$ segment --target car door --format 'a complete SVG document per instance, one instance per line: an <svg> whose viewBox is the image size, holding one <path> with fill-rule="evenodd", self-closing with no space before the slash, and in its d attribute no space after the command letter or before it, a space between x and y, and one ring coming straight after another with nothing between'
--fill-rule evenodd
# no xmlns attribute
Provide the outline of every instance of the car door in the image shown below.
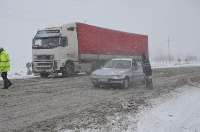
<svg viewBox="0 0 200 132"><path fill-rule="evenodd" d="M137 75L138 77L137 76L138 80L139 81L143 81L144 79L144 74L143 70L142 65L141 63L138 63Z"/></svg>

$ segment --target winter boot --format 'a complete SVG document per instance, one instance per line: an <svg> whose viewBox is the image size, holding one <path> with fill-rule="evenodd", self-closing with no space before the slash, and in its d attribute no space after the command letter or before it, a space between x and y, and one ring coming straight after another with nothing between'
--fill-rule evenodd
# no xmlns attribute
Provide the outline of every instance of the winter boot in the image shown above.
<svg viewBox="0 0 200 132"><path fill-rule="evenodd" d="M11 86L12 85L11 81L7 79L7 88Z"/></svg>
<svg viewBox="0 0 200 132"><path fill-rule="evenodd" d="M4 80L4 87L1 89L8 89L8 84L6 80Z"/></svg>

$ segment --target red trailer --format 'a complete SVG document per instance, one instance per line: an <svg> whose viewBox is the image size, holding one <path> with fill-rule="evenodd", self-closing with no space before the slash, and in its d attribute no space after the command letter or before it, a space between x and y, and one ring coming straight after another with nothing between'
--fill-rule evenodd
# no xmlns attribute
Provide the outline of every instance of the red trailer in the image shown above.
<svg viewBox="0 0 200 132"><path fill-rule="evenodd" d="M125 32L98 27L81 23L76 23L77 27L78 42L79 50L79 54L90 54L109 55L123 55L140 56L145 53L147 56L148 54L148 36Z"/></svg>

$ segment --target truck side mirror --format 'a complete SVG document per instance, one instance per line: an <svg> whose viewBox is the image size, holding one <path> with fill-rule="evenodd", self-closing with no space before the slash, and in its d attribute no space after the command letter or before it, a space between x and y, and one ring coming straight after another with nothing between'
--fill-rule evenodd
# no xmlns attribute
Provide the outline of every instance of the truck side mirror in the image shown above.
<svg viewBox="0 0 200 132"><path fill-rule="evenodd" d="M74 31L74 27L68 27L67 30L70 31Z"/></svg>

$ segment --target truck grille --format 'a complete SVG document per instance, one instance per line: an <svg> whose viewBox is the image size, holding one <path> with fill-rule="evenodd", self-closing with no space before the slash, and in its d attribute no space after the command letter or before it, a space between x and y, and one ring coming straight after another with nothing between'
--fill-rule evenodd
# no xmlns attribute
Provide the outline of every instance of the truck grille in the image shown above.
<svg viewBox="0 0 200 132"><path fill-rule="evenodd" d="M34 68L36 71L40 71L51 70L53 69L53 61L43 62L35 61L34 64Z"/></svg>
<svg viewBox="0 0 200 132"><path fill-rule="evenodd" d="M41 63L37 63L37 66L46 67L52 67L52 63L43 63L39 62Z"/></svg>
<svg viewBox="0 0 200 132"><path fill-rule="evenodd" d="M51 70L51 68L42 67L38 67L37 66L36 71L46 71L44 72Z"/></svg>
<svg viewBox="0 0 200 132"><path fill-rule="evenodd" d="M33 71L38 72L45 72L43 71L48 72L53 71L54 65L54 56L52 55L35 55L33 59L34 60L33 65Z"/></svg>
<svg viewBox="0 0 200 132"><path fill-rule="evenodd" d="M53 58L53 55L36 55L34 58L34 60L53 60L54 56Z"/></svg>

